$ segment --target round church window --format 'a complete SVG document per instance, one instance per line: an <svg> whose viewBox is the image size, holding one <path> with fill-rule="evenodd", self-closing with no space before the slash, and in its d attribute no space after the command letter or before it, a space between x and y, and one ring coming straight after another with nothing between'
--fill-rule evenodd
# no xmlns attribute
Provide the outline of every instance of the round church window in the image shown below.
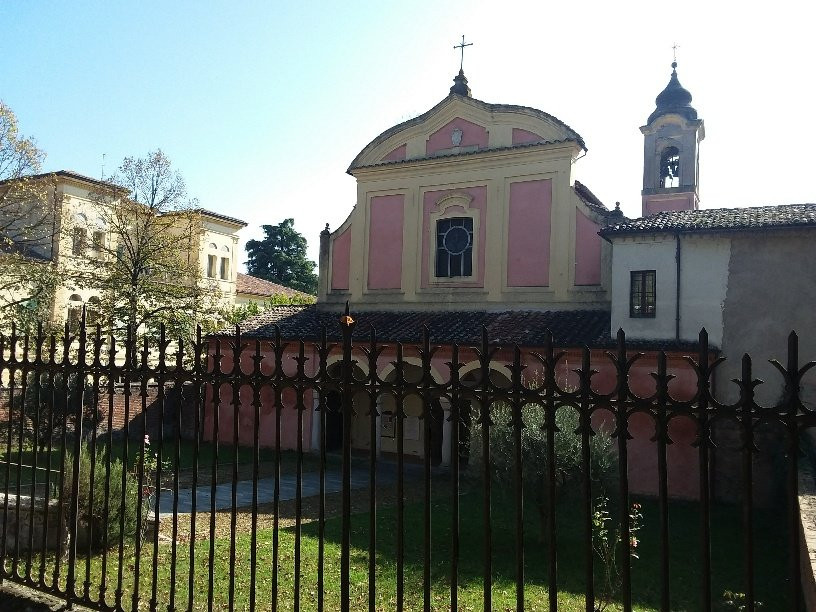
<svg viewBox="0 0 816 612"><path fill-rule="evenodd" d="M461 226L455 226L449 228L445 234L443 240L443 246L451 255L458 255L466 251L470 244L471 239L470 234L466 228Z"/></svg>

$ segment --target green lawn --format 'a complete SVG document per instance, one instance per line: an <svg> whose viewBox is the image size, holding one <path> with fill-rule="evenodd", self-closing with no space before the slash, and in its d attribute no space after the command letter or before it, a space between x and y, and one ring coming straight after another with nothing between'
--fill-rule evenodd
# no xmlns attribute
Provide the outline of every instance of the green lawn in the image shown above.
<svg viewBox="0 0 816 612"><path fill-rule="evenodd" d="M674 501L670 509L671 533L672 610L699 610L698 506ZM757 511L755 529L758 599L770 610L786 609L784 516L780 511ZM584 574L581 518L576 499L565 498L558 506L559 610L584 610ZM461 495L460 611L482 609L482 498L477 490ZM716 602L724 590L743 591L739 507L724 506L713 510L713 591ZM493 609L515 609L513 506L508 496L497 494L493 506ZM633 561L633 597L637 610L657 609L659 599L658 510L655 500L642 500L644 520L639 559ZM445 495L433 501L432 560L432 609L444 609L449 603L450 507ZM413 500L405 507L405 609L422 610L422 504ZM378 511L377 609L395 609L396 512L391 506ZM541 543L533 507L526 509L526 608L533 610L547 609L547 550ZM367 568L368 514L353 515L352 550L352 610L366 609L368 598ZM315 610L317 598L317 523L303 526L302 554L301 608ZM340 592L340 518L332 518L326 523L326 610L338 609ZM293 567L295 534L292 528L280 530L279 610L293 609L294 572ZM258 609L269 609L272 569L272 529L260 529L257 534ZM248 609L250 534L239 533L236 544L235 609ZM216 610L226 608L228 600L230 538L226 537L215 540L215 579L213 587ZM196 546L194 609L207 608L209 541L201 539ZM189 560L189 544L179 545L176 607L186 607ZM158 600L166 606L170 581L170 543L159 545ZM145 604L151 595L152 544L147 543L142 553L140 589ZM132 581L134 573L133 550L127 550L125 577ZM92 582L98 585L101 565L100 556L91 560ZM109 567L109 579L115 583L116 566ZM207 532L206 521L199 520L197 530Z"/></svg>

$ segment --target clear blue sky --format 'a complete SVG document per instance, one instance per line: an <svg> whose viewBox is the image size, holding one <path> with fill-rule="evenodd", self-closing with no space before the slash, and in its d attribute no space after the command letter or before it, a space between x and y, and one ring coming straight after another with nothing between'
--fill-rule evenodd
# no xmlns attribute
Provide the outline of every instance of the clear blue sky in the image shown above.
<svg viewBox="0 0 816 612"><path fill-rule="evenodd" d="M620 199L625 213L639 215L642 162L641 126L654 107L654 98L669 80L672 43L678 42L678 73L707 127L701 151L701 192L703 208L816 201L813 169L816 132L812 118L815 89L811 3L777 2L754 9L750 3L562 2L427 1L393 2L255 2L243 1L41 2L5 0L0 5L0 97L16 111L24 134L33 135L47 153L46 170L70 169L93 176L101 175L104 152L108 174L126 157L162 147L185 176L189 191L204 207L247 220L242 239L259 236L259 226L292 216L317 259L318 234L327 221L335 229L350 212L356 196L354 180L344 172L351 160L379 132L423 112L445 97L459 63L453 47L463 33L476 44L465 53L465 70L475 97L487 101L535 106L562 119L585 137L590 153L576 165L575 174L609 205Z"/></svg>

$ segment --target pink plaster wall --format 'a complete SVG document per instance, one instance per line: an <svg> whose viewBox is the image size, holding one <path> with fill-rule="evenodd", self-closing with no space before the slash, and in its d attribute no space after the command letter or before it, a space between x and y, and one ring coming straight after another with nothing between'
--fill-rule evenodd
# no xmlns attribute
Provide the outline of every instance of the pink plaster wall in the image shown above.
<svg viewBox="0 0 816 612"><path fill-rule="evenodd" d="M449 149L453 148L451 137L452 132L455 128L459 128L463 133L461 144L458 146L463 147L477 146L481 148L487 148L488 144L488 133L486 129L481 126L461 118L455 118L430 136L426 143L426 154L431 155L441 150Z"/></svg>
<svg viewBox="0 0 816 612"><path fill-rule="evenodd" d="M401 288L403 245L404 194L385 196L376 196L371 199L369 231L368 274L368 289L397 289Z"/></svg>
<svg viewBox="0 0 816 612"><path fill-rule="evenodd" d="M341 235L336 237L333 242L332 249L331 280L331 289L345 290L349 289L350 263L351 231L351 227L348 227Z"/></svg>
<svg viewBox="0 0 816 612"><path fill-rule="evenodd" d="M696 435L696 426L690 419L678 418L670 421L669 434L672 442L667 448L669 495L676 498L698 499L699 493L698 449L693 446ZM657 445L651 438L655 435L652 416L635 413L630 420L629 433L632 437L627 442L630 491L635 494L654 495L658 494ZM229 381L221 385L218 406L218 440L229 445L233 440L233 418L237 403L239 444L251 446L254 433L254 412L252 391L248 386L243 386L235 403ZM667 371L675 376L669 383L669 392L674 399L689 401L696 393L696 376L680 351L667 354ZM281 391L281 447L293 450L297 445L298 399L294 389L288 388ZM648 397L655 393L656 354L648 352L634 363L630 371L629 382L631 391L641 397ZM263 386L260 398L260 445L273 446L275 442L275 395L271 383ZM599 393L614 392L615 368L602 349L591 350L591 366L598 372L592 376L592 388ZM581 351L576 349L567 349L556 370L556 378L561 386L576 385L577 379L573 369L581 364ZM302 401L303 434L302 441L304 450L310 450L312 419L315 415L312 391L305 389ZM450 379L451 346L440 346L431 359L431 367L442 383ZM213 440L215 406L213 388L208 385L205 402L203 432L205 440ZM262 374L268 376L273 373L275 358L273 347L266 340L260 344ZM298 353L298 344L294 338L285 338L290 344L282 359L286 375L294 375L297 366L294 359ZM378 360L378 370L382 377L395 359L396 351L394 345L386 345ZM542 364L525 351L522 359L530 365L525 372L530 381L542 376ZM611 431L613 423L610 412L600 409L593 418L593 426ZM313 376L320 359L312 347L305 353L304 374ZM478 359L475 351L462 346L458 359L468 369ZM231 355L222 343L220 372L228 374L232 367ZM254 349L243 352L241 363L242 372L252 373ZM502 365L513 361L512 350L502 349L493 356L493 362ZM405 357L417 357L416 348L409 344L404 347ZM214 365L211 357L208 365L211 371ZM334 354L339 354L341 347L335 347Z"/></svg>
<svg viewBox="0 0 816 612"><path fill-rule="evenodd" d="M382 158L382 161L397 161L406 159L407 151L407 145L403 144L390 152Z"/></svg>
<svg viewBox="0 0 816 612"><path fill-rule="evenodd" d="M241 385L236 399L231 384L226 382L221 385L216 403L214 389L211 385L207 385L202 432L204 440L213 441L217 417L218 441L227 444L232 444L235 438L234 419L236 408L238 416L238 442L242 445L252 445L254 437L255 411L251 385ZM298 396L292 388L281 390L281 449L297 449L297 430ZM276 439L275 393L272 385L265 385L260 389L259 430L259 445L274 448ZM240 368L244 374L253 373L255 365L253 358L258 348L263 359L261 363L261 374L268 376L273 375L275 356L273 348L267 342L262 342L243 351L241 355ZM302 406L306 408L302 412L302 443L305 451L310 450L312 419L314 413L312 391L307 389L303 393ZM226 343L221 341L220 373L231 374L233 366L232 354L227 348ZM287 375L294 375L295 369L291 366L297 353L296 347L291 354L284 356L284 370ZM313 353L304 365L306 375L313 376L315 364L320 362ZM211 357L208 366L212 372L215 366Z"/></svg>
<svg viewBox="0 0 816 612"><path fill-rule="evenodd" d="M474 251L474 269L476 273L473 281L433 282L435 286L484 287L486 228L486 220L487 190L486 186L479 186L466 188L425 192L423 200L423 227L421 287L426 288L431 285L430 266L432 262L430 253L432 248L436 244L434 230L431 226L430 216L436 209L436 203L446 196L456 193L464 193L470 195L473 199L470 204L470 211L477 211L478 227L478 236Z"/></svg>
<svg viewBox="0 0 816 612"><path fill-rule="evenodd" d="M526 143L531 142L535 142L543 140L543 138L537 134L523 129L517 128L513 128L512 133L512 143L513 145Z"/></svg>
<svg viewBox="0 0 816 612"><path fill-rule="evenodd" d="M601 281L601 238L597 233L600 227L586 216L582 211L576 208L576 233L575 256L575 285L599 285Z"/></svg>
<svg viewBox="0 0 816 612"><path fill-rule="evenodd" d="M507 269L507 285L513 287L534 287L547 286L549 281L552 188L551 179L511 183L509 207Z"/></svg>
<svg viewBox="0 0 816 612"><path fill-rule="evenodd" d="M650 196L643 196L643 202L642 210L643 216L669 211L673 211L694 210L694 194L678 194L678 197L667 199L654 199Z"/></svg>

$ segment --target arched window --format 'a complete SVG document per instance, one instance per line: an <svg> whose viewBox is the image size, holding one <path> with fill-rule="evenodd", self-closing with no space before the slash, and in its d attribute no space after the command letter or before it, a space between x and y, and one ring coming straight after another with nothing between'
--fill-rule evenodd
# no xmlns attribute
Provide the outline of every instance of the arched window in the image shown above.
<svg viewBox="0 0 816 612"><path fill-rule="evenodd" d="M81 297L77 294L73 294L69 297L68 306L67 321L71 330L76 330L79 328L81 321L83 301Z"/></svg>
<svg viewBox="0 0 816 612"><path fill-rule="evenodd" d="M679 171L680 169L679 150L676 146L669 146L662 151L660 162L660 185L664 188L680 187Z"/></svg>

